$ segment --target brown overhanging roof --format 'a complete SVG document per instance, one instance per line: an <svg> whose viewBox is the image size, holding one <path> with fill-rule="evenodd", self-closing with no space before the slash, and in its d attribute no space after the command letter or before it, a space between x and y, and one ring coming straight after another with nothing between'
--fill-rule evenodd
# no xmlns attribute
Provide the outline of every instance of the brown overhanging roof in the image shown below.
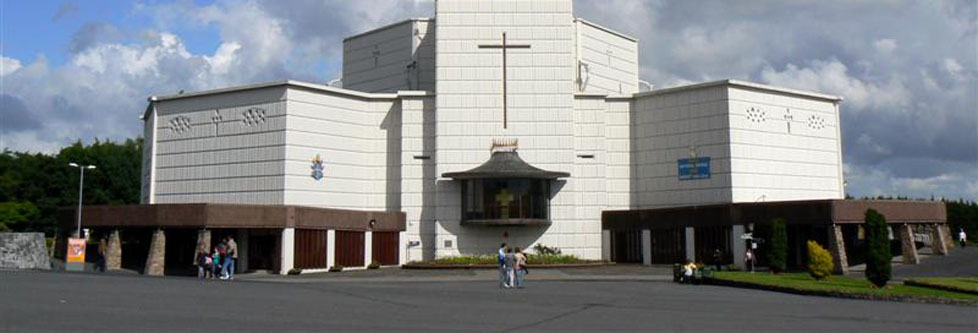
<svg viewBox="0 0 978 333"><path fill-rule="evenodd" d="M452 178L457 180L474 179L499 179L503 178L510 179L550 179L565 178L571 175L566 172L559 172L543 170L533 166L523 161L515 151L497 151L492 154L489 160L477 167L466 171L444 173L442 177Z"/></svg>
<svg viewBox="0 0 978 333"><path fill-rule="evenodd" d="M725 204L649 209L609 211L602 212L602 229L659 229L756 223L767 223L776 218L784 218L788 224L854 224L863 223L866 210L874 209L884 215L890 224L917 224L946 223L946 209L943 202L928 201L880 200L815 200L811 201L793 201Z"/></svg>
<svg viewBox="0 0 978 333"><path fill-rule="evenodd" d="M198 203L188 204L117 205L113 206L83 206L82 227L158 227L181 228L280 228L325 229L364 231L368 230L383 231L405 231L405 214L401 212L381 212L278 205L252 205ZM76 224L77 207L61 208L58 222L65 228L73 230ZM370 221L374 221L374 225L370 227Z"/></svg>

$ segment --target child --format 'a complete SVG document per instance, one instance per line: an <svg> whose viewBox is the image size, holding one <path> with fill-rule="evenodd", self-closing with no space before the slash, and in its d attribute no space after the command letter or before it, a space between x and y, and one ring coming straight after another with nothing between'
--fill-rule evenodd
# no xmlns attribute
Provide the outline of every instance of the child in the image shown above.
<svg viewBox="0 0 978 333"><path fill-rule="evenodd" d="M217 276L217 270L219 266L220 268L220 255L218 249L218 247L214 247L213 251L211 254L210 266L210 270L211 274L209 278L212 279L216 276Z"/></svg>

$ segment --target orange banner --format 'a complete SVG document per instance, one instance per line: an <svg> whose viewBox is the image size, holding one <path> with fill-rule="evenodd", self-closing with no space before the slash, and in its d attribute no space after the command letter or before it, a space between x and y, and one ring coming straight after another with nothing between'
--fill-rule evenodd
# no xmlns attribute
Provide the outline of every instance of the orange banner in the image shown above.
<svg viewBox="0 0 978 333"><path fill-rule="evenodd" d="M85 261L86 240L83 238L68 238L67 259L67 263L84 263Z"/></svg>

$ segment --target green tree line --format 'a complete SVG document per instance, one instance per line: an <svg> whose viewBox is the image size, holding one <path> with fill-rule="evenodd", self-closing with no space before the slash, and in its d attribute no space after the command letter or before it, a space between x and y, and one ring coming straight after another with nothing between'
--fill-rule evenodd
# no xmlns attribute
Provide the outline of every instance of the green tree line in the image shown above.
<svg viewBox="0 0 978 333"><path fill-rule="evenodd" d="M79 169L68 165L72 162L84 165L95 165L97 169L85 171L83 205L115 205L138 204L140 200L140 184L141 160L143 140L138 137L121 143L96 140L87 146L79 141L62 149L56 154L31 153L4 151L0 156L0 231L27 231L42 232L51 237L57 229L58 208L76 206L78 199Z"/></svg>

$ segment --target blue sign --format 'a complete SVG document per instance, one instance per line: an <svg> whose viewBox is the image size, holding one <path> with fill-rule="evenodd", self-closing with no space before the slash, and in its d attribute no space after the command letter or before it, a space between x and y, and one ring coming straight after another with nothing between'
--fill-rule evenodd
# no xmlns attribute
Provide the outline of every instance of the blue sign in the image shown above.
<svg viewBox="0 0 978 333"><path fill-rule="evenodd" d="M710 179L710 157L701 157L697 158L678 159L678 172L679 180Z"/></svg>

